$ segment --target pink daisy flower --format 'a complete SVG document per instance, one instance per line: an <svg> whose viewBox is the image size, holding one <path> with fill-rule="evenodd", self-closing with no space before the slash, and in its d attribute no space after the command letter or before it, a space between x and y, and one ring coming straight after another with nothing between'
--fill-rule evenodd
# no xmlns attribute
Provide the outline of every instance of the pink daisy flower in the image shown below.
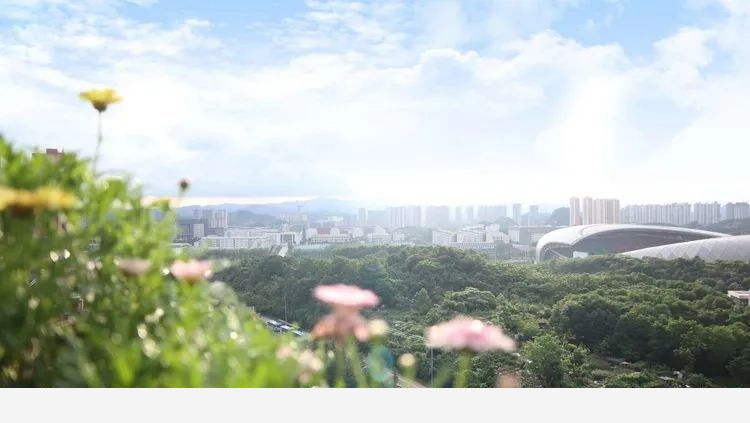
<svg viewBox="0 0 750 423"><path fill-rule="evenodd" d="M170 271L174 276L177 279L184 282L195 283L206 279L211 276L212 270L212 261L199 261L192 259L188 261L176 260L170 267Z"/></svg>
<svg viewBox="0 0 750 423"><path fill-rule="evenodd" d="M121 271L126 274L130 276L136 276L140 275L144 273L148 270L152 263L149 260L136 258L129 258L127 259L117 259L116 264Z"/></svg>
<svg viewBox="0 0 750 423"><path fill-rule="evenodd" d="M348 336L353 335L358 341L363 342L369 340L370 336L366 320L358 313L336 313L334 312L323 317L319 320L311 331L311 335L313 339L328 338L332 338L339 342L345 341Z"/></svg>
<svg viewBox="0 0 750 423"><path fill-rule="evenodd" d="M478 320L462 316L459 316L449 321L428 328L426 335L428 347L449 350L467 350L478 352L498 350L507 352L514 351L516 347L515 341L503 333L501 329L492 325L486 324Z"/></svg>
<svg viewBox="0 0 750 423"><path fill-rule="evenodd" d="M316 287L314 291L314 295L318 300L331 306L337 311L350 311L374 307L378 305L380 301L378 296L370 290L363 289L353 285L338 284L332 285L321 285Z"/></svg>

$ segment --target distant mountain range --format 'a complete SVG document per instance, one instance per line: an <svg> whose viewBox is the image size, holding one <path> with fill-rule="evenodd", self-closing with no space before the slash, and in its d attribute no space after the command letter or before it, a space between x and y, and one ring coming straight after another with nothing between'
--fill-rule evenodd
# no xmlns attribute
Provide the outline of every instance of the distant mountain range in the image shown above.
<svg viewBox="0 0 750 423"><path fill-rule="evenodd" d="M225 209L230 213L238 211L248 211L258 215L265 215L277 217L283 214L302 212L308 214L356 214L357 210L357 206L355 203L338 199L332 199L321 198L309 200L290 202L286 202L266 204L224 204L208 206L188 206L179 208L178 212L181 217L191 217L194 209Z"/></svg>

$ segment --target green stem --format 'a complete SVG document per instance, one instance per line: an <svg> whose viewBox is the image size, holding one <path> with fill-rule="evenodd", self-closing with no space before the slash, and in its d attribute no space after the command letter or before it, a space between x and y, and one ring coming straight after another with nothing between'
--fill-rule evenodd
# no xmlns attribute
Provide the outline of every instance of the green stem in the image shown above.
<svg viewBox="0 0 750 423"><path fill-rule="evenodd" d="M98 162L101 143L103 138L102 125L102 113L100 110L98 114L97 141L93 161L92 169L95 177L96 174L97 162Z"/></svg>
<svg viewBox="0 0 750 423"><path fill-rule="evenodd" d="M455 383L454 387L459 388L463 388L467 386L468 378L471 365L471 359L472 357L470 351L461 351L459 358L459 365L458 372L456 376Z"/></svg>
<svg viewBox="0 0 750 423"><path fill-rule="evenodd" d="M317 343L317 355L319 359L323 362L326 362L327 358L326 355L326 342L324 339L320 339Z"/></svg>
<svg viewBox="0 0 750 423"><path fill-rule="evenodd" d="M362 366L359 353L357 347L350 335L347 340L347 350L350 362L352 366L353 372L359 388L367 388L367 382L365 377L362 371Z"/></svg>
<svg viewBox="0 0 750 423"><path fill-rule="evenodd" d="M430 387L435 388L440 388L444 386L450 379L452 374L452 370L450 366L444 364L439 370L436 375L433 381L430 385Z"/></svg>
<svg viewBox="0 0 750 423"><path fill-rule="evenodd" d="M344 352L342 348L337 344L335 348L336 370L336 374L335 387L340 388L345 386L345 361Z"/></svg>

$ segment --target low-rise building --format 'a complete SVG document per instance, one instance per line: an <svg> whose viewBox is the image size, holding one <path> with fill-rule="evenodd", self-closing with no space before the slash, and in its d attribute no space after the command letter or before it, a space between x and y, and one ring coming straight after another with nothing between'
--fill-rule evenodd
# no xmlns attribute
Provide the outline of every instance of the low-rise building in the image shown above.
<svg viewBox="0 0 750 423"><path fill-rule="evenodd" d="M750 291L742 290L731 290L727 292L728 296L739 300L743 303L750 306Z"/></svg>
<svg viewBox="0 0 750 423"><path fill-rule="evenodd" d="M200 239L200 247L209 249L210 250L232 250L255 249L264 249L272 247L272 241L266 236L245 237L223 237L211 235Z"/></svg>
<svg viewBox="0 0 750 423"><path fill-rule="evenodd" d="M384 245L392 243L392 238L391 234L369 233L366 238L369 244L380 245Z"/></svg>
<svg viewBox="0 0 750 423"><path fill-rule="evenodd" d="M452 242L446 246L463 250L472 250L476 251L489 250L494 250L496 247L495 242Z"/></svg>
<svg viewBox="0 0 750 423"><path fill-rule="evenodd" d="M454 232L442 229L432 230L432 245L448 245L448 244L456 241L456 235Z"/></svg>
<svg viewBox="0 0 750 423"><path fill-rule="evenodd" d="M337 244L352 242L352 234L345 231L342 231L338 228L332 227L334 228L308 228L306 232L307 244Z"/></svg>
<svg viewBox="0 0 750 423"><path fill-rule="evenodd" d="M301 239L301 233L290 231L280 231L276 229L268 228L230 228L226 230L226 237L237 238L266 237L269 239L272 245L287 245L291 243L295 245L299 244Z"/></svg>
<svg viewBox="0 0 750 423"><path fill-rule="evenodd" d="M491 242L500 241L504 243L510 243L510 239L509 235L503 232L497 231L487 231L485 235L485 241L487 242Z"/></svg>
<svg viewBox="0 0 750 423"><path fill-rule="evenodd" d="M468 243L484 242L486 238L484 228L480 227L476 228L466 228L459 230L456 234L456 242L470 242Z"/></svg>

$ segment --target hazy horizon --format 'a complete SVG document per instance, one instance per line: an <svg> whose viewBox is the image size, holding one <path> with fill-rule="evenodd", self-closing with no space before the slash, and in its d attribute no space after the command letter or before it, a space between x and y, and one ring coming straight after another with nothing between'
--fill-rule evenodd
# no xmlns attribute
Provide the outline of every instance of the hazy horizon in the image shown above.
<svg viewBox="0 0 750 423"><path fill-rule="evenodd" d="M300 210L305 213L304 204L311 201L341 201L355 208L365 208L369 210L381 210L390 207L400 207L417 206L421 207L438 206L448 206L452 215L456 207L506 206L508 216L512 215L512 202L492 201L469 203L434 202L428 203L391 203L358 201L344 197L323 196L319 197L189 197L163 197L147 196L144 200L148 202L161 198L168 198L175 207L213 207L230 205L237 206L287 205L298 203L304 207ZM569 202L561 202L545 201L543 202L522 203L522 213L528 212L531 205L538 205L541 212L551 212L557 208L563 207L568 208ZM643 205L652 204L663 205L675 203L686 203L692 205L696 203L714 203L714 199L698 201L684 201L649 203L625 203L620 200L621 207L632 205ZM723 202L717 201L722 206L729 202L747 202L744 200Z"/></svg>
<svg viewBox="0 0 750 423"><path fill-rule="evenodd" d="M77 98L79 92L97 86L114 86L125 100L105 112L101 169L125 169L145 184L148 195L176 195L177 180L188 176L193 182L191 197L260 198L339 197L365 204L455 204L566 203L571 195L621 199L621 204L746 201L750 90L750 2L738 0L590 1L569 0L431 1L387 0L355 2L299 0L278 2L115 0L0 0L0 132L19 145L60 148L91 156L95 144L96 116L91 107Z"/></svg>

